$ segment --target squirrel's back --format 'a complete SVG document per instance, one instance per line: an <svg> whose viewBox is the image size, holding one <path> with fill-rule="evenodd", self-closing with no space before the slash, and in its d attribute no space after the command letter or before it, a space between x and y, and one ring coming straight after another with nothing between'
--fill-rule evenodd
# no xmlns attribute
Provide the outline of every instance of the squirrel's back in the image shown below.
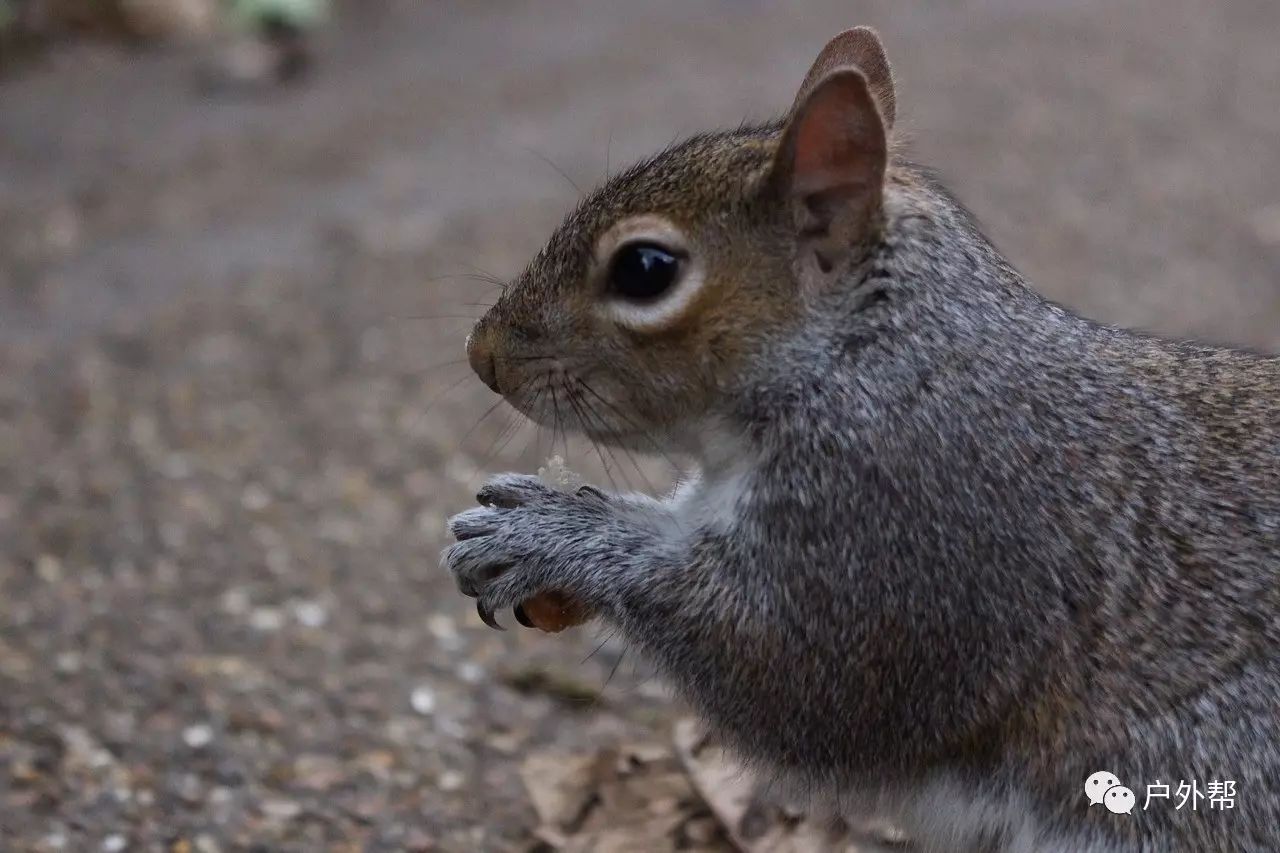
<svg viewBox="0 0 1280 853"><path fill-rule="evenodd" d="M1280 734L1272 705L1280 696L1280 437L1280 357L1163 339L1094 323L1042 298L1002 259L959 205L916 167L899 163L888 170L885 239L774 353L741 413L771 454L758 488L776 490L743 527L783 536L767 522L799 491L816 496L802 517L785 515L794 536L844 555L836 564L876 607L856 616L874 626L855 650L832 647L830 655L853 654L863 672L886 673L910 659L910 678L844 683L855 691L877 690L885 718L869 729L882 733L896 714L902 726L927 731L965 729L950 703L921 703L914 691L921 680L946 687L936 694L1002 720L1002 731L973 736L1011 744L1040 778L1047 801L1071 803L1101 755L1114 755L1116 773L1153 782L1190 778L1247 780L1256 797L1277 797L1280 753L1268 739ZM878 760L891 767L910 752L897 740L884 744ZM798 566L792 594L834 582L809 576ZM1232 815L1197 829L1206 844L1216 843ZM857 700L835 691L814 706L814 714ZM844 532L855 519L860 536L851 541ZM1254 826L1258 844L1272 830ZM869 738L863 756L878 754Z"/></svg>

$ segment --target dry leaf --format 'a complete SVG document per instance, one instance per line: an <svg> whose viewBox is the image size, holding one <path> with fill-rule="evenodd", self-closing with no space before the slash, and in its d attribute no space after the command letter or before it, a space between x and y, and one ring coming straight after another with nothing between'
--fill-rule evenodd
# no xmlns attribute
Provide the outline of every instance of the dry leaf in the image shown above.
<svg viewBox="0 0 1280 853"><path fill-rule="evenodd" d="M706 737L695 720L685 719L676 724L675 735L676 751L695 789L707 803L737 849L745 853L866 853L878 848L861 846L850 837L847 827L824 818L804 817L797 819L779 804L767 801L760 796L761 787L750 772L714 741Z"/></svg>
<svg viewBox="0 0 1280 853"><path fill-rule="evenodd" d="M670 746L642 743L601 751L587 757L548 753L530 755L520 772L541 823L534 836L559 853L662 853L690 849L689 842L700 836L702 853L726 852L724 843L697 823L713 820L695 793ZM685 831L686 824L693 827L693 834Z"/></svg>
<svg viewBox="0 0 1280 853"><path fill-rule="evenodd" d="M579 823L595 794L598 758L594 756L577 756L554 753L534 753L526 758L521 767L521 778L541 823L556 829L567 829Z"/></svg>

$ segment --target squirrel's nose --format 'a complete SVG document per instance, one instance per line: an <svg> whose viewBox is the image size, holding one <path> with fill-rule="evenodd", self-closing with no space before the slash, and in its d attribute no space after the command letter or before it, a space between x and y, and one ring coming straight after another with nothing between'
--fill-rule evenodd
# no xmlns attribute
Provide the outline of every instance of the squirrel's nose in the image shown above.
<svg viewBox="0 0 1280 853"><path fill-rule="evenodd" d="M466 346L469 362L474 371L484 384L496 393L501 393L497 382L495 357L492 350L483 337L473 334L468 337Z"/></svg>

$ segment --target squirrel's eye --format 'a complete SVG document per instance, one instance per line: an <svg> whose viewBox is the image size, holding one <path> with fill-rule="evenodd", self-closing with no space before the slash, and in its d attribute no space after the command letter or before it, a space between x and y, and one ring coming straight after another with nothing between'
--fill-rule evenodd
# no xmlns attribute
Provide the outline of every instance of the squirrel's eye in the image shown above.
<svg viewBox="0 0 1280 853"><path fill-rule="evenodd" d="M650 243L636 243L623 246L614 254L609 271L609 288L615 294L629 300L648 301L660 297L674 285L678 278L680 258L660 246Z"/></svg>

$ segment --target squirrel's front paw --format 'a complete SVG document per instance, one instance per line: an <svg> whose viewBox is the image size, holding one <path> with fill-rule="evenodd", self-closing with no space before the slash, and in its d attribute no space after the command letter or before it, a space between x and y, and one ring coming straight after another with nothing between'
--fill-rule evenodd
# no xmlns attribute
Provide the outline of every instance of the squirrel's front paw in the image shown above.
<svg viewBox="0 0 1280 853"><path fill-rule="evenodd" d="M477 598L477 611L489 627L500 628L492 614L500 608L513 607L545 591L555 590L592 603L593 560L612 513L610 498L593 487L583 487L573 494L555 491L533 476L506 474L491 479L476 496L481 505L450 518L448 530L459 541L444 551L441 562L451 571L462 594Z"/></svg>

